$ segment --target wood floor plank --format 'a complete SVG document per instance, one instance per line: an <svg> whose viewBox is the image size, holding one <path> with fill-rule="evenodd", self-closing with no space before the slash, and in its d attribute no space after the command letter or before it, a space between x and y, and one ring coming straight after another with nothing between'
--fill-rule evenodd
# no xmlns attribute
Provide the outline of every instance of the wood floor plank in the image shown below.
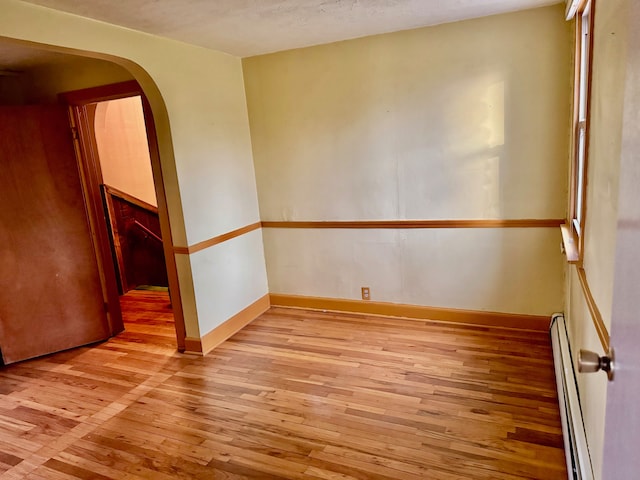
<svg viewBox="0 0 640 480"><path fill-rule="evenodd" d="M273 308L204 357L178 353L175 349L175 333L167 292L134 291L121 298L126 330L110 341L0 368L0 477L9 479L32 478L37 480L120 479L220 479L413 480L566 479L564 454L549 336L541 333L363 315Z"/></svg>

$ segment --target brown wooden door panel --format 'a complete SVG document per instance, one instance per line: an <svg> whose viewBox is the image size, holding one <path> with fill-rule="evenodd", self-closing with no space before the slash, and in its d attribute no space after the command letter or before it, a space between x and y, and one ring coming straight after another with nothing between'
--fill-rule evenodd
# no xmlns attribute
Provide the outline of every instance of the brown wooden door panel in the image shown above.
<svg viewBox="0 0 640 480"><path fill-rule="evenodd" d="M162 241L159 216L156 208L138 199L107 185L103 185L103 194L107 212L109 226L111 231L113 255L118 266L119 279L123 294L141 285L168 286L167 270Z"/></svg>
<svg viewBox="0 0 640 480"><path fill-rule="evenodd" d="M61 106L30 106L26 107L0 107L0 346L4 362L9 363L105 339L110 336L104 305L103 294L66 112Z"/></svg>

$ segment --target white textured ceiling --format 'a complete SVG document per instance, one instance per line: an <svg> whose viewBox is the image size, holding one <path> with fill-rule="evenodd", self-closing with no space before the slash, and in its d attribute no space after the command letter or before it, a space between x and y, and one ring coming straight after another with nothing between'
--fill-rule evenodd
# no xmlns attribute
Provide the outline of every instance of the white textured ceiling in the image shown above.
<svg viewBox="0 0 640 480"><path fill-rule="evenodd" d="M242 57L372 35L426 26L561 3L562 0L125 0L26 0L31 3L48 7L209 48L218 50Z"/></svg>

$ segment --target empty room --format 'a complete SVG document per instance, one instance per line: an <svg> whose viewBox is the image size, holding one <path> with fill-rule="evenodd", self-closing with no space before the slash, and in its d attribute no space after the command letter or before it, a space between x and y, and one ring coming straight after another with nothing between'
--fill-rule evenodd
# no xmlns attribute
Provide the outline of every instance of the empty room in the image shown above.
<svg viewBox="0 0 640 480"><path fill-rule="evenodd" d="M463 0L266 0L258 3L229 0L154 1L0 0L0 355L0 478L15 479L580 479L631 480L637 477L639 359L640 263L640 163L640 4L631 0Z"/></svg>

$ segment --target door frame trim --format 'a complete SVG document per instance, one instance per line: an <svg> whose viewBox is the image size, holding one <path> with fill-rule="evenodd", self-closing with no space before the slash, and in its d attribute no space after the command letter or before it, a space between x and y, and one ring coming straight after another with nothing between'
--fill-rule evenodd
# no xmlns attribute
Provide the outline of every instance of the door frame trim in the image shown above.
<svg viewBox="0 0 640 480"><path fill-rule="evenodd" d="M67 92L59 94L59 99L69 107L71 123L77 130L77 137L80 147L77 151L79 167L85 170L91 179L87 183L86 200L89 204L87 209L95 218L99 232L97 240L103 262L106 254L109 261L103 270L105 287L110 294L110 306L113 293L118 294L117 284L107 229L105 221L97 221L104 213L99 185L102 179L94 136L89 130L86 107L92 103L136 96L141 97L154 182L158 206L158 211L163 242L163 247L175 324L177 347L179 351L184 351L186 331L170 222L156 130L151 106L141 87L136 80L117 83Z"/></svg>

